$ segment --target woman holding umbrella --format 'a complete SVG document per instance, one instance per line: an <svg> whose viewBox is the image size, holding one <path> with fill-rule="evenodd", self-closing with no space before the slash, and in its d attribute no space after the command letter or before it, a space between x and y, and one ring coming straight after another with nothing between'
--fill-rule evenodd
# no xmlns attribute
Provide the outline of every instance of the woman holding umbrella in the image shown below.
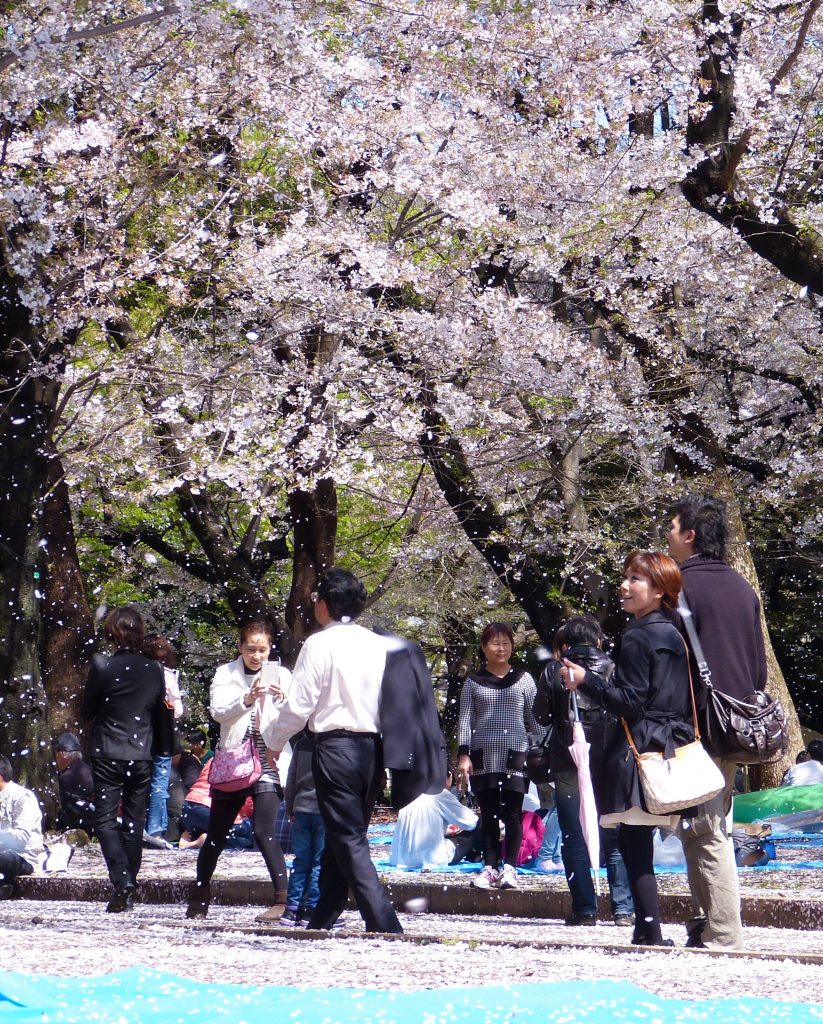
<svg viewBox="0 0 823 1024"><path fill-rule="evenodd" d="M507 623L493 622L484 627L480 640L480 651L484 666L466 679L461 695L458 731L458 770L463 779L469 778L480 809L484 867L473 882L474 887L487 889L493 886L503 889L517 888L516 864L522 840L521 806L529 784L526 770L526 756L529 746L529 733L538 738L544 732L534 718L532 709L536 692L535 682L529 673L510 664L515 643L512 629ZM505 825L505 863L500 870L500 820Z"/></svg>
<svg viewBox="0 0 823 1024"><path fill-rule="evenodd" d="M678 565L668 556L652 552L632 552L624 562L624 577L620 590L621 604L634 618L624 631L615 674L611 682L566 658L562 675L567 688L601 699L605 708L624 719L639 753L668 750L694 740L688 660L685 643L670 619L682 584ZM672 941L662 939L657 888L653 867L653 835L655 827L675 828L679 816L651 815L646 809L635 761L624 729L615 730L605 755L600 777L596 782L603 827L620 825L619 844L626 866L635 906L634 945L673 945Z"/></svg>

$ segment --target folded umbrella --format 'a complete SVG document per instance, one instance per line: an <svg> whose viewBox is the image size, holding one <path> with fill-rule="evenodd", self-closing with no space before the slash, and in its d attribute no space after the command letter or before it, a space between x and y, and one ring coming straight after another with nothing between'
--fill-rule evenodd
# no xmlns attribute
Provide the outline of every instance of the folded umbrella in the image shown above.
<svg viewBox="0 0 823 1024"><path fill-rule="evenodd" d="M579 818L589 857L591 869L594 873L595 892L600 893L599 882L600 850L599 819L592 783L589 758L590 745L586 739L579 715L576 693L571 691L572 742L569 748L571 756L577 768L579 796Z"/></svg>

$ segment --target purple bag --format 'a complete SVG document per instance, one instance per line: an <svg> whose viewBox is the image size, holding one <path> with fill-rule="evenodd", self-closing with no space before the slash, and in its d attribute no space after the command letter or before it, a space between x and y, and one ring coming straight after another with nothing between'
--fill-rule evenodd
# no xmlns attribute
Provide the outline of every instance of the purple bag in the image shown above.
<svg viewBox="0 0 823 1024"><path fill-rule="evenodd" d="M259 754L252 738L245 738L239 747L228 749L218 748L211 761L208 779L211 787L222 792L233 792L250 787L261 777L262 769Z"/></svg>

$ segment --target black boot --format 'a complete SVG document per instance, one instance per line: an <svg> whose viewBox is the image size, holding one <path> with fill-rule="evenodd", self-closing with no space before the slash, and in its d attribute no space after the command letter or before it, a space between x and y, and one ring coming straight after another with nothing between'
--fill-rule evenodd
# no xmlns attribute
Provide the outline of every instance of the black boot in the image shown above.
<svg viewBox="0 0 823 1024"><path fill-rule="evenodd" d="M209 883L203 883L195 882L190 885L186 917L189 919L206 919L210 903L211 893Z"/></svg>
<svg viewBox="0 0 823 1024"><path fill-rule="evenodd" d="M117 913L134 910L135 885L128 884L117 890L107 904L106 911L110 913Z"/></svg>

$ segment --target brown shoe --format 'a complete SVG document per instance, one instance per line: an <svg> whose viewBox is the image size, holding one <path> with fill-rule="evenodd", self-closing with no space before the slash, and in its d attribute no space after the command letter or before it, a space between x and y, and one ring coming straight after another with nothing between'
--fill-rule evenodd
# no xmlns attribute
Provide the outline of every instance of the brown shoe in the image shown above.
<svg viewBox="0 0 823 1024"><path fill-rule="evenodd" d="M190 885L188 903L186 913L187 919L206 919L210 903L210 884L202 885L195 882Z"/></svg>
<svg viewBox="0 0 823 1024"><path fill-rule="evenodd" d="M253 919L258 923L274 923L279 921L285 909L285 905L279 903L274 905L267 910L260 913Z"/></svg>

